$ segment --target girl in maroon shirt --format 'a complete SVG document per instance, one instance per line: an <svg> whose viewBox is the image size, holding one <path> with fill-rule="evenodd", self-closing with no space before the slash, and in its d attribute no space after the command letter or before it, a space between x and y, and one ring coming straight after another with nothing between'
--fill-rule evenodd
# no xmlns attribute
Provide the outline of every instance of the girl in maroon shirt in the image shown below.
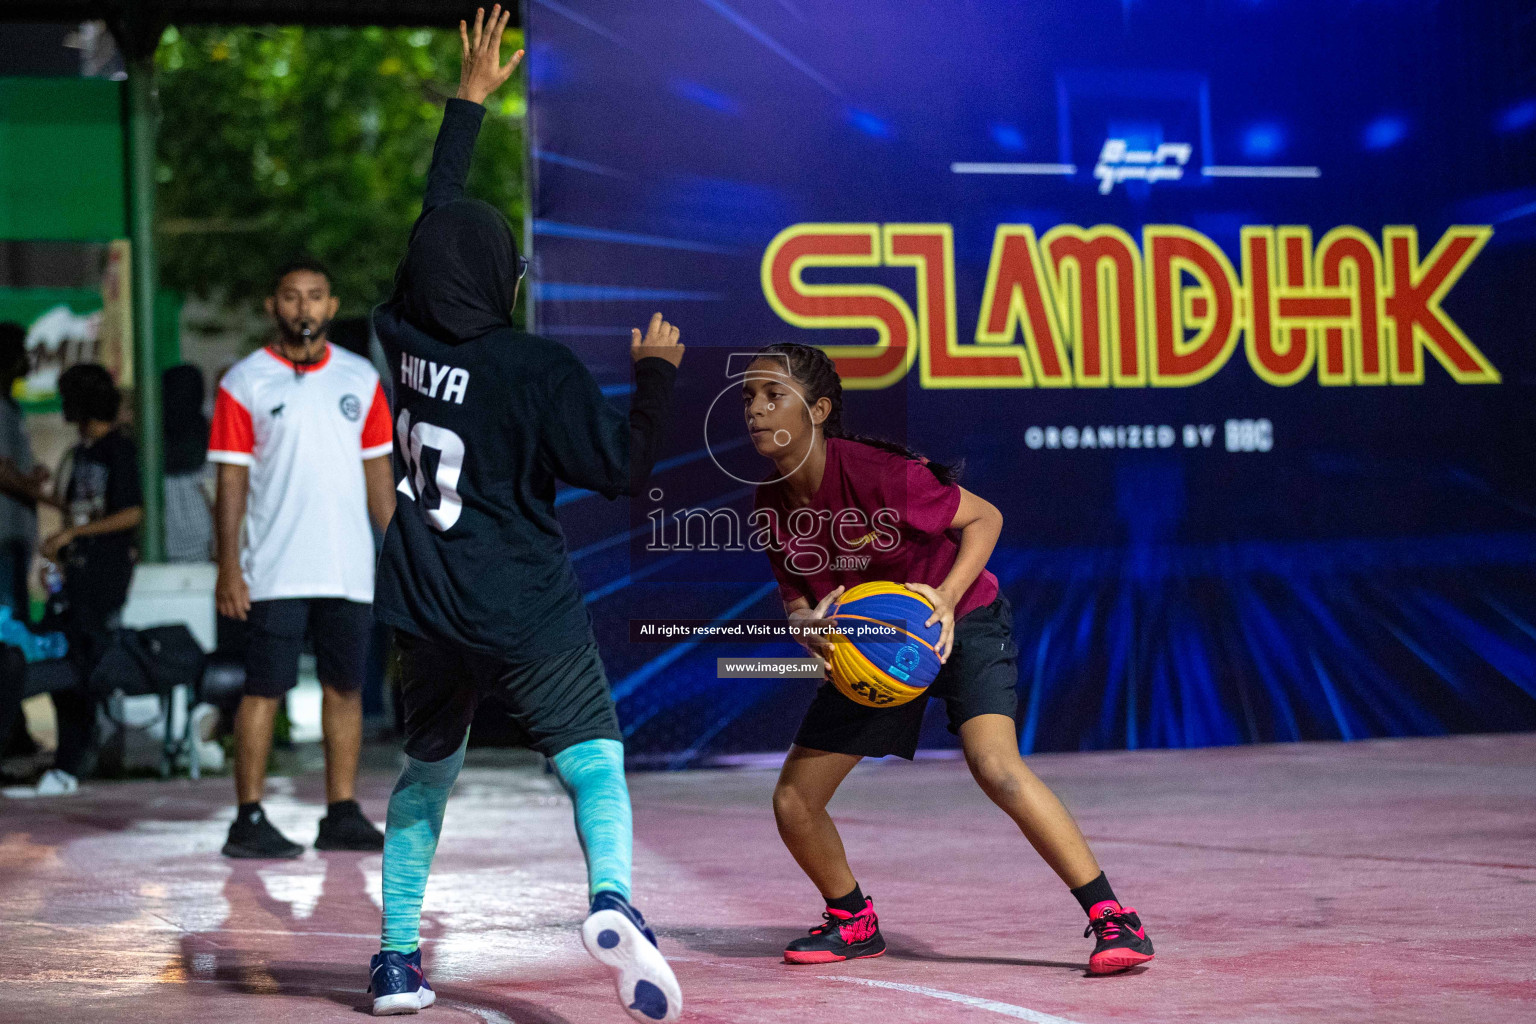
<svg viewBox="0 0 1536 1024"><path fill-rule="evenodd" d="M929 601L942 631L938 649L943 666L925 696L898 707L873 708L854 703L832 686L822 685L806 714L779 777L773 800L778 829L790 852L827 901L823 924L789 945L784 956L789 963L815 963L878 956L886 949L872 904L856 881L826 804L862 757L914 756L927 695L942 699L974 778L1068 886L1090 917L1089 931L1098 939L1088 967L1096 974L1123 970L1152 959L1152 945L1134 910L1121 906L1070 813L1019 757L1015 720L1017 671L1010 605L985 565L1000 534L1003 518L994 506L955 483L955 472L888 441L848 435L842 425L842 385L832 360L816 347L782 343L762 350L744 377L742 395L747 429L757 451L773 462L774 470L758 490L753 527L772 531L768 552L790 622L814 628L845 589L873 579L900 582ZM831 651L823 638L805 640L808 650L825 660Z"/></svg>

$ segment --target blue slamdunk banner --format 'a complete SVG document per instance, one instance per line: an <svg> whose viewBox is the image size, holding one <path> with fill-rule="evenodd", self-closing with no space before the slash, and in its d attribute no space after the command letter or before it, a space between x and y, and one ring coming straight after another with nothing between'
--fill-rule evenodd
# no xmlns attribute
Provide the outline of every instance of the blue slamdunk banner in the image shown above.
<svg viewBox="0 0 1536 1024"><path fill-rule="evenodd" d="M774 644L631 643L629 620L655 616L721 621L772 616L779 606L765 557L738 533L767 466L747 442L735 397L745 352L784 339L823 346L838 361L852 428L901 440L939 460L964 463L963 484L1001 508L1007 523L992 565L1015 609L1022 744L1026 750L1183 745L1536 728L1536 79L1526 3L1126 0L917 4L888 0L660 0L647 4L529 0L537 327L575 347L619 402L627 390L627 329L662 308L688 343L673 444L650 492L625 509L573 490L558 497L634 754L674 764L785 745L810 694L805 681L715 679L715 657L794 653ZM931 712L924 739L953 742Z"/></svg>

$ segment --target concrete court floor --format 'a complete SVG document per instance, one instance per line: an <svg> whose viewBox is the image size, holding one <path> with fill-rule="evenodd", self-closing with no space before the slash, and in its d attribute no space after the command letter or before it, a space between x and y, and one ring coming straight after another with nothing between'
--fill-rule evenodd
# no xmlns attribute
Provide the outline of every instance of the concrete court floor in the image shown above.
<svg viewBox="0 0 1536 1024"><path fill-rule="evenodd" d="M1536 736L1495 735L1439 739L1037 756L1030 762L1073 808L1123 899L1141 910L1159 954L1151 966L1114 978L1086 977L1082 914L1067 893L953 758L865 764L853 774L833 805L863 887L875 896L891 949L887 957L848 964L790 967L778 960L783 943L817 921L819 902L777 839L768 803L774 776L768 768L632 775L637 827L636 902L656 924L684 987L686 1020L735 1024L821 1020L914 1024L1174 1022L1509 1022L1536 1019ZM67 801L0 802L0 966L7 981L0 1021L70 1024L89 1021L358 1021L365 1010L366 960L377 949L379 856L307 852L296 862L230 862L217 855L230 814L230 780L102 783ZM529 766L467 769L450 803L424 924L428 974L442 995L426 1024L578 1024L625 1021L602 970L584 955L577 934L586 888L567 801L550 776ZM310 842L323 805L319 777L275 780L266 806L291 837ZM363 779L364 808L381 820L392 776L373 770Z"/></svg>

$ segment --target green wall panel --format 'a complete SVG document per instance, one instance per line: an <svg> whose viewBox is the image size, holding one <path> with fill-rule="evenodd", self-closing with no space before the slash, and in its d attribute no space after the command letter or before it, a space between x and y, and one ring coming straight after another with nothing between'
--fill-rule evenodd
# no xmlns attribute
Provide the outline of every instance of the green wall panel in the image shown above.
<svg viewBox="0 0 1536 1024"><path fill-rule="evenodd" d="M121 122L121 83L101 79L79 78L0 78L0 239L102 241L126 236L124 149Z"/></svg>

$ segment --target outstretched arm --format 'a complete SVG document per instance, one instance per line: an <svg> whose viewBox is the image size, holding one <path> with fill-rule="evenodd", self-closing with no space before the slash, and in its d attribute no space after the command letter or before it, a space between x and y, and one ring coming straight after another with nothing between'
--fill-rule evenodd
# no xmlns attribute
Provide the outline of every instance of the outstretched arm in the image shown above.
<svg viewBox="0 0 1536 1024"><path fill-rule="evenodd" d="M638 329L632 332L631 352L636 378L629 417L610 406L584 365L577 362L554 389L544 445L551 470L557 478L571 485L596 491L609 498L640 493L654 465L669 421L673 385L684 348L679 342L679 331L657 312L643 337Z"/></svg>
<svg viewBox="0 0 1536 1024"><path fill-rule="evenodd" d="M434 149L422 211L424 215L439 206L462 197L479 129L485 113L483 103L489 94L506 82L521 61L525 51L517 50L505 66L500 64L500 41L512 12L495 5L487 22L483 8L478 9L472 30L461 20L462 64L461 79L456 97L447 101L442 124Z"/></svg>

